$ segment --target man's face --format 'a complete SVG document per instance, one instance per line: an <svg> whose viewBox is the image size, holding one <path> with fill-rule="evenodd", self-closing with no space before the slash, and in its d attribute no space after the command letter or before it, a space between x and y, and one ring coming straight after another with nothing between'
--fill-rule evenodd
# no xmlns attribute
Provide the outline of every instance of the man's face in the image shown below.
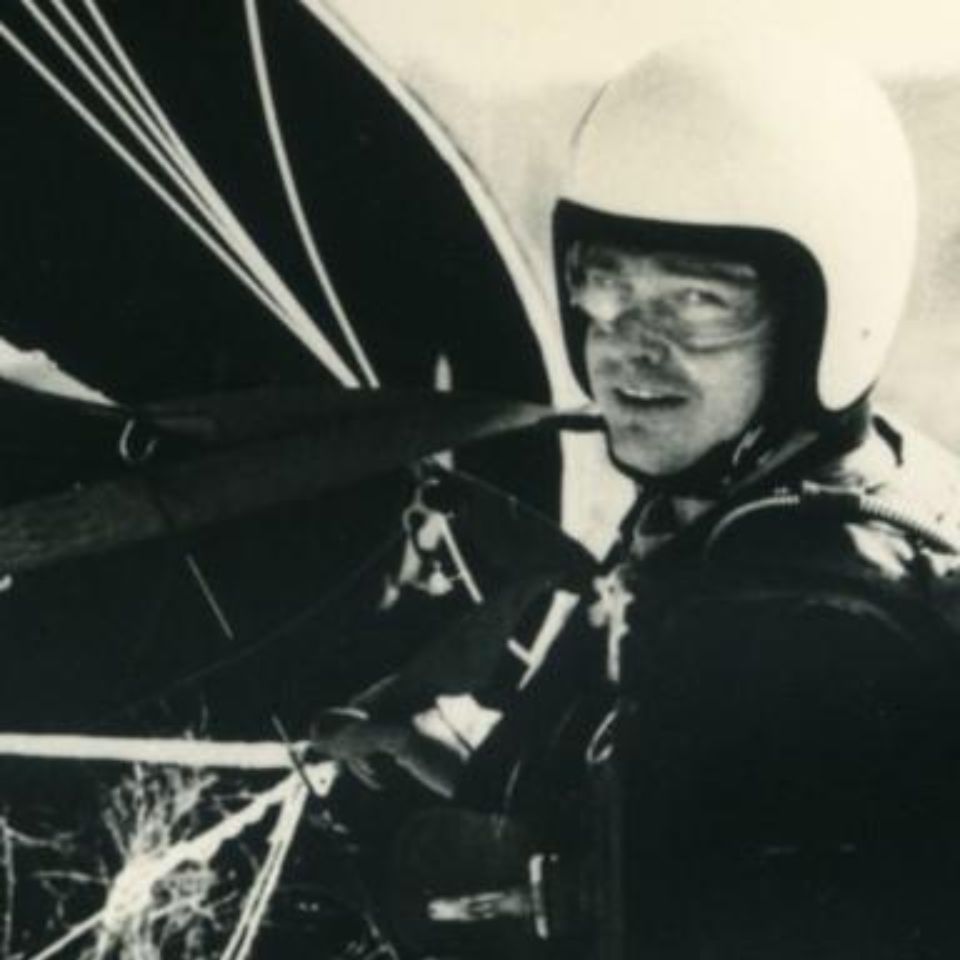
<svg viewBox="0 0 960 960"><path fill-rule="evenodd" d="M591 318L586 341L586 363L591 389L608 429L612 454L621 465L654 476L666 476L691 466L714 447L743 433L758 408L765 391L770 361L773 324L755 270L749 264L676 253L641 253L609 244L575 248L568 263L568 291L572 302Z"/></svg>

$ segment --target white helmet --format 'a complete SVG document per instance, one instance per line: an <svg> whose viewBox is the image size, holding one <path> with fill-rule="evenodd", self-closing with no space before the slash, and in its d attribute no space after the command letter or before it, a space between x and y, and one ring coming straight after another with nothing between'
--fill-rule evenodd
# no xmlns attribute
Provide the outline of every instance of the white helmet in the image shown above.
<svg viewBox="0 0 960 960"><path fill-rule="evenodd" d="M603 89L581 124L554 224L558 254L589 218L662 225L682 233L692 227L721 246L738 239L756 251L790 247L812 261L820 290L818 316L798 318L817 329L807 360L809 403L821 414L845 410L866 395L876 379L902 309L912 272L916 227L916 196L910 152L897 119L881 90L855 68L819 49L780 35L755 34L746 39L724 37L686 41L655 52Z"/></svg>

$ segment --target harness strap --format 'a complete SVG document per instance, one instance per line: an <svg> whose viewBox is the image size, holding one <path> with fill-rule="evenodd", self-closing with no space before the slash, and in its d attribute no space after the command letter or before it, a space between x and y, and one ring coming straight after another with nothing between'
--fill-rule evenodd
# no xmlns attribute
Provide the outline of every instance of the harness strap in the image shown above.
<svg viewBox="0 0 960 960"><path fill-rule="evenodd" d="M704 545L704 557L709 556L719 542L737 524L749 517L772 511L799 511L845 523L861 521L880 521L921 539L937 550L960 555L960 532L952 534L938 518L931 520L919 506L906 501L894 501L852 490L805 482L797 490L778 492L766 497L741 504L728 511L714 526Z"/></svg>

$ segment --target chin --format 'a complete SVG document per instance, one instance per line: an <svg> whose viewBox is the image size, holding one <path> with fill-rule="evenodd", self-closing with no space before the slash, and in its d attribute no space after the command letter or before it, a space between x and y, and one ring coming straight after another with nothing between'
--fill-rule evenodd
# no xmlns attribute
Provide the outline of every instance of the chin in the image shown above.
<svg viewBox="0 0 960 960"><path fill-rule="evenodd" d="M623 473L639 478L655 478L668 477L689 467L692 462L689 458L674 456L652 449L650 444L643 444L632 438L629 442L619 442L608 434L608 453L614 465Z"/></svg>

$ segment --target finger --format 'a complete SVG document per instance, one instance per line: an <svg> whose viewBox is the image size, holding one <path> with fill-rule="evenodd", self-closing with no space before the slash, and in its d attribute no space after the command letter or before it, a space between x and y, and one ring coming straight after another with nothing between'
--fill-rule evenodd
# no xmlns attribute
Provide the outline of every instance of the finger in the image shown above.
<svg viewBox="0 0 960 960"><path fill-rule="evenodd" d="M346 765L351 772L357 779L371 790L378 791L382 790L382 785L370 764L361 758L353 757L346 761Z"/></svg>
<svg viewBox="0 0 960 960"><path fill-rule="evenodd" d="M348 707L328 708L313 718L310 727L310 738L317 742L326 742L349 726L364 722L369 719L367 712L358 707L346 706Z"/></svg>

